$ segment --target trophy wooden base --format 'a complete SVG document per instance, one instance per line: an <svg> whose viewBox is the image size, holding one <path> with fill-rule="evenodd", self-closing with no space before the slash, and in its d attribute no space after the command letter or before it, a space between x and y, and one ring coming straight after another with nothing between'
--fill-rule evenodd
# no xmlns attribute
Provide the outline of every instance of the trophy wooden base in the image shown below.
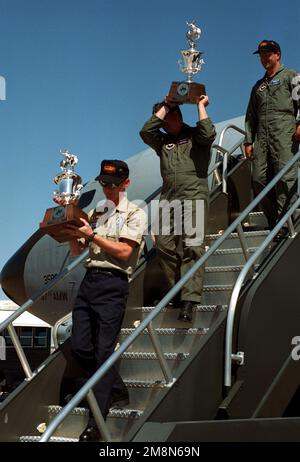
<svg viewBox="0 0 300 462"><path fill-rule="evenodd" d="M79 227L83 225L83 224L80 218L88 219L87 215L83 212L80 208L73 204L67 204L69 205L59 206L52 208L47 209L42 223L40 223L40 228L44 233L49 235L59 242L65 242L71 240L70 236L64 232L64 227L67 225L74 225Z"/></svg>
<svg viewBox="0 0 300 462"><path fill-rule="evenodd" d="M199 83L182 81L183 82L172 82L169 93L166 98L166 101L174 103L180 103L197 104L199 100L200 96L201 96L206 94L205 90L205 86Z"/></svg>

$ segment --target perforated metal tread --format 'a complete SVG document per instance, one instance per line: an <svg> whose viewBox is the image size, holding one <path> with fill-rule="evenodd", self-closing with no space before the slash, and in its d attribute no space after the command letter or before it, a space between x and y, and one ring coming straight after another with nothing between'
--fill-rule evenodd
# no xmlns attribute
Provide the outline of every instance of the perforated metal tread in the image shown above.
<svg viewBox="0 0 300 462"><path fill-rule="evenodd" d="M133 419L138 419L143 413L143 411L138 409L122 408L124 409L112 408L109 412L108 417L118 418Z"/></svg>
<svg viewBox="0 0 300 462"><path fill-rule="evenodd" d="M163 380L143 380L125 379L124 382L128 388L160 388L169 387L169 385Z"/></svg>
<svg viewBox="0 0 300 462"><path fill-rule="evenodd" d="M243 249L239 247L235 248L227 248L223 249L222 247L220 250L220 248L215 251L213 255L228 255L239 254L243 254ZM248 250L249 253L253 253L259 248L257 247L249 247Z"/></svg>
<svg viewBox="0 0 300 462"><path fill-rule="evenodd" d="M218 266L206 267L205 270L206 273L219 272L240 272L243 267L243 265L236 265L234 266Z"/></svg>
<svg viewBox="0 0 300 462"><path fill-rule="evenodd" d="M196 312L215 312L225 311L228 307L228 305L198 305L193 307L193 311ZM154 310L155 306L149 306L147 307L142 307L137 309L137 310L141 310L142 313L148 313ZM161 310L161 312L165 312L169 310L171 311L174 309L166 307Z"/></svg>
<svg viewBox="0 0 300 462"><path fill-rule="evenodd" d="M183 334L194 335L204 335L208 332L209 328L155 328L155 330L156 334L161 335L174 335L178 334L183 335ZM125 328L121 329L121 334L125 335L129 335L133 333L135 330L134 328ZM146 328L143 332L144 335L149 335L149 333L147 329Z"/></svg>
<svg viewBox="0 0 300 462"><path fill-rule="evenodd" d="M268 230L260 230L258 231L244 231L245 238L246 237L255 237L266 236L270 233L269 232ZM206 236L206 239L209 240L216 240L220 238L222 234L217 233L215 234L210 234ZM226 238L229 239L234 239L238 238L238 233L236 232L232 233Z"/></svg>
<svg viewBox="0 0 300 462"><path fill-rule="evenodd" d="M81 407L76 407L71 411L69 415L75 415L84 416L88 416L89 414L89 413L88 409ZM56 405L49 405L48 408L48 413L52 415L57 414L62 410L62 406Z"/></svg>
<svg viewBox="0 0 300 462"><path fill-rule="evenodd" d="M251 212L250 211L249 216L254 217L258 217L258 216L262 217L265 216L264 212L260 211L256 211L258 212Z"/></svg>
<svg viewBox="0 0 300 462"><path fill-rule="evenodd" d="M158 358L156 353L150 352L125 352L120 356L124 359L133 359L152 360L157 360ZM186 359L191 355L188 353L164 353L164 355L165 359L170 360L182 360Z"/></svg>
<svg viewBox="0 0 300 462"><path fill-rule="evenodd" d="M230 291L232 290L232 286L231 284L229 285L208 285L203 287L203 292L207 292L222 291Z"/></svg>
<svg viewBox="0 0 300 462"><path fill-rule="evenodd" d="M109 417L122 418L128 418L130 419L135 418L139 418L141 414L142 416L142 411L137 409L123 408L125 409L111 408L108 415ZM89 414L89 410L85 408L81 408L77 407L72 410L70 414L71 415L88 416ZM48 405L48 410L49 414L54 415L58 414L63 408L61 406L57 405L50 405L49 407Z"/></svg>
<svg viewBox="0 0 300 462"><path fill-rule="evenodd" d="M78 438L59 437L50 437L49 442L77 442L79 441ZM41 436L20 436L19 441L22 442L40 442Z"/></svg>

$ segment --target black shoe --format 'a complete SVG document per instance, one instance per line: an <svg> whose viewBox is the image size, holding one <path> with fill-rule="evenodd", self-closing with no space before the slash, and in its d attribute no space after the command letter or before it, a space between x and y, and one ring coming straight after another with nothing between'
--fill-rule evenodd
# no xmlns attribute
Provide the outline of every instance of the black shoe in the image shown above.
<svg viewBox="0 0 300 462"><path fill-rule="evenodd" d="M178 294L172 298L168 303L166 306L166 307L171 309L175 309L179 308L181 304L179 296L179 294Z"/></svg>
<svg viewBox="0 0 300 462"><path fill-rule="evenodd" d="M110 402L110 407L121 407L125 406L129 404L129 394L127 390L125 389L123 390L117 390L113 391Z"/></svg>
<svg viewBox="0 0 300 462"><path fill-rule="evenodd" d="M0 392L0 403L4 401L9 395L9 392L2 391L4 392Z"/></svg>
<svg viewBox="0 0 300 462"><path fill-rule="evenodd" d="M197 305L197 303L190 301L182 301L182 305L180 309L180 314L179 312L178 320L181 320L187 322L192 322L192 319L193 307Z"/></svg>
<svg viewBox="0 0 300 462"><path fill-rule="evenodd" d="M79 437L79 442L99 442L101 439L101 435L97 427L90 425L88 425Z"/></svg>
<svg viewBox="0 0 300 462"><path fill-rule="evenodd" d="M286 238L288 233L288 229L286 228L281 228L274 238L273 237L273 242L279 242Z"/></svg>

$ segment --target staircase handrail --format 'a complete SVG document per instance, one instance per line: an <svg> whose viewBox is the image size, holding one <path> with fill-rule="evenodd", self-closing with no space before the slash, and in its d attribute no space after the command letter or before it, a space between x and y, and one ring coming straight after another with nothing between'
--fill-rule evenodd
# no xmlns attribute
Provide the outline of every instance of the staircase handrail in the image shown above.
<svg viewBox="0 0 300 462"><path fill-rule="evenodd" d="M52 280L48 282L46 286L43 286L36 291L31 297L0 324L0 333L10 324L18 318L22 313L26 311L35 303L46 294L51 289L62 280L74 269L87 257L89 253L89 249L87 248L58 274Z"/></svg>
<svg viewBox="0 0 300 462"><path fill-rule="evenodd" d="M236 362L244 361L244 352L239 352L236 354L232 354L233 329L237 305L241 289L244 281L249 271L259 257L265 249L272 241L283 226L291 217L300 204L300 198L298 198L277 224L270 232L257 249L251 256L245 264L238 277L233 288L229 305L226 326L225 354L224 385L226 387L231 387L231 380L232 362L235 358ZM295 237L296 233L295 233L290 237Z"/></svg>
<svg viewBox="0 0 300 462"><path fill-rule="evenodd" d="M246 131L237 126L233 124L229 124L231 125L226 126L222 131L219 138L219 143L222 147L223 143L223 140L226 132L231 129L240 133L245 136L246 135Z"/></svg>
<svg viewBox="0 0 300 462"><path fill-rule="evenodd" d="M220 135L218 144L213 144L212 147L217 150L217 154L218 153L224 154L222 160L217 162L209 169L208 176L214 173L216 177L218 184L222 183L222 192L227 194L228 162L229 159L232 155L238 148L243 146L244 141L244 137L240 140L229 150L223 147L223 142L225 134L229 129L236 131L240 133L245 136L246 132L242 129L235 125L227 125L222 131ZM222 164L222 182L219 176L217 169Z"/></svg>

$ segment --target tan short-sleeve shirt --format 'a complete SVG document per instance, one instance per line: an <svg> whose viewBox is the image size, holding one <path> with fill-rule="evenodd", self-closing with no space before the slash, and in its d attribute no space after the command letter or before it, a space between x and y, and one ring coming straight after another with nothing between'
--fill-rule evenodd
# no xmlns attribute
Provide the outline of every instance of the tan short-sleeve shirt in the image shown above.
<svg viewBox="0 0 300 462"><path fill-rule="evenodd" d="M122 239L127 239L137 243L127 261L123 261L119 260L103 250L93 242L89 245L90 250L89 257L86 262L86 267L97 267L109 269L116 269L124 272L130 277L134 270L141 254L144 245L144 241L143 237L146 231L147 221L147 217L145 211L123 197L119 204L116 206L110 202L104 201L95 209L89 212L89 221L95 233L110 240L119 241Z"/></svg>

